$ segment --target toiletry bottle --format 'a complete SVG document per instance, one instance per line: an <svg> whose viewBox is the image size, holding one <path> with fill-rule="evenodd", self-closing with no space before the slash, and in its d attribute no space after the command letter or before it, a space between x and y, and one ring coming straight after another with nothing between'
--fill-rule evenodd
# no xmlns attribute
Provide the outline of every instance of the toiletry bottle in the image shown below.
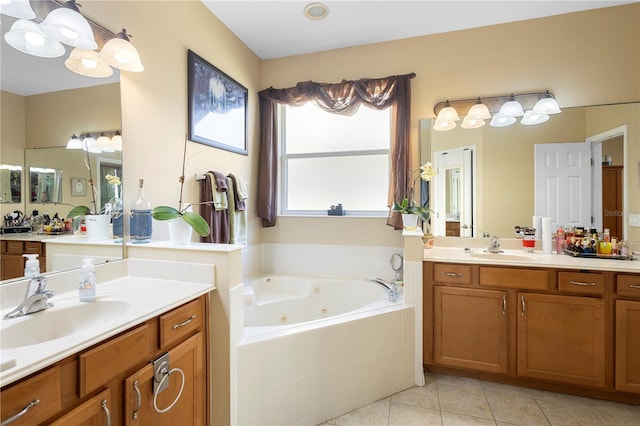
<svg viewBox="0 0 640 426"><path fill-rule="evenodd" d="M38 254L23 254L23 257L28 258L25 264L24 273L24 278L32 278L36 277L40 275L40 266L38 258Z"/></svg>
<svg viewBox="0 0 640 426"><path fill-rule="evenodd" d="M139 183L138 196L136 200L132 205L131 209L130 230L131 239L138 242L151 241L152 227L151 206L149 201L145 198L143 187L143 179L139 179Z"/></svg>
<svg viewBox="0 0 640 426"><path fill-rule="evenodd" d="M96 291L95 289L96 285L95 268L92 258L86 258L81 262L83 262L80 269L79 286L79 300L82 302L94 302L96 295Z"/></svg>

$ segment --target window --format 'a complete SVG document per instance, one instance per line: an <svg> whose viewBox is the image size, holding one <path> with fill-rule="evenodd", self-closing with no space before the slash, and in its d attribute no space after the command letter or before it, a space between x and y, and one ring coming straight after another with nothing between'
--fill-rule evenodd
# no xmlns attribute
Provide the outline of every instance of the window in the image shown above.
<svg viewBox="0 0 640 426"><path fill-rule="evenodd" d="M387 202L389 173L390 123L390 108L378 111L362 105L352 117L325 112L313 103L307 103L302 107L282 106L281 111L282 124L280 181L281 185L280 211L284 214L325 214L329 207L341 203L347 215L386 215L388 211Z"/></svg>

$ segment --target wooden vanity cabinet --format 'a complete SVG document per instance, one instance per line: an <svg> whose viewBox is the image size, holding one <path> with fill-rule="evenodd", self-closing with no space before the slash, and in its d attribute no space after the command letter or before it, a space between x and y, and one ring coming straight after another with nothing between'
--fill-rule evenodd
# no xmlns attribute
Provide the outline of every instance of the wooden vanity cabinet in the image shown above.
<svg viewBox="0 0 640 426"><path fill-rule="evenodd" d="M619 274L617 277L616 290L618 298L615 303L615 346L615 386L616 390L640 394L640 356L640 274L635 275L629 274Z"/></svg>
<svg viewBox="0 0 640 426"><path fill-rule="evenodd" d="M423 363L428 370L453 373L466 371L469 375L552 390L608 398L627 402L635 400L631 393L640 393L640 363L635 362L640 352L640 274L624 274L612 272L543 268L511 267L494 265L424 262L423 313Z"/></svg>
<svg viewBox="0 0 640 426"><path fill-rule="evenodd" d="M147 321L63 360L44 370L3 388L0 395L3 422L23 409L26 404L37 398L41 401L12 425L37 425L41 424L70 425L90 424L95 425L121 425L125 424L148 425L205 424L208 417L208 366L205 361L208 355L207 341L208 325L208 295L204 295L160 316ZM170 369L179 368L184 375L184 388L178 402L164 414L155 414L149 372L153 375L153 361L169 353ZM170 405L182 385L182 375L175 370L170 376L168 388L158 394L157 405L161 410ZM136 420L132 420L130 407L135 407L137 395L131 393L131 379L140 383L142 409Z"/></svg>

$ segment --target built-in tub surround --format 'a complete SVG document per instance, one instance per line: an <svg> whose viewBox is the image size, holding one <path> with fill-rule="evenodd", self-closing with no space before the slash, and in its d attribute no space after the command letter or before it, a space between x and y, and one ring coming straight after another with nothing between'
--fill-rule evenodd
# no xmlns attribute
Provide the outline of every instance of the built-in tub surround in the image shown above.
<svg viewBox="0 0 640 426"><path fill-rule="evenodd" d="M2 320L1 325L2 345L0 349L3 360L14 359L16 364L0 372L0 386L4 386L134 326L213 290L213 265L130 259L96 266L96 273L98 280L96 301L89 305L78 301L78 270L49 275L47 288L57 293L50 300L55 306L44 311L14 319ZM24 296L26 280L0 285L2 316L18 304ZM47 326L47 317L59 319L50 330L52 335L21 337L18 328L24 327L25 334L29 332L31 324L38 322L42 327ZM78 313L77 319L68 316ZM96 316L96 321L92 321L92 316ZM66 327L72 330L59 329Z"/></svg>

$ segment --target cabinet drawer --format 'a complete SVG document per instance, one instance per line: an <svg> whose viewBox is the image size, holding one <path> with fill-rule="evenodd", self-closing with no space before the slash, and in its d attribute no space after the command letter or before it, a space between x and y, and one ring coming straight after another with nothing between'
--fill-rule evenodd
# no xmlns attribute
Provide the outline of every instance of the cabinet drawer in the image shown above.
<svg viewBox="0 0 640 426"><path fill-rule="evenodd" d="M39 254L39 255L43 254L43 249L41 249L45 246L41 243L39 242L26 241L25 243L24 241L24 253L33 254Z"/></svg>
<svg viewBox="0 0 640 426"><path fill-rule="evenodd" d="M139 327L95 348L81 354L79 358L80 396L82 397L102 386L118 374L146 360L149 356L150 344L150 327L147 323Z"/></svg>
<svg viewBox="0 0 640 426"><path fill-rule="evenodd" d="M581 294L604 294L605 290L605 275L601 273L571 272L558 272L558 290L561 292Z"/></svg>
<svg viewBox="0 0 640 426"><path fill-rule="evenodd" d="M10 387L2 391L1 417L2 423L19 413L27 407L32 402L38 400L37 404L32 406L21 416L11 424L16 426L40 424L61 410L60 374L59 367L53 367L26 380Z"/></svg>
<svg viewBox="0 0 640 426"><path fill-rule="evenodd" d="M617 296L633 297L640 298L640 275L634 275L619 274L617 277Z"/></svg>
<svg viewBox="0 0 640 426"><path fill-rule="evenodd" d="M6 244L6 254L19 254L19 255L23 254L24 245L22 241L7 241Z"/></svg>
<svg viewBox="0 0 640 426"><path fill-rule="evenodd" d="M550 272L543 270L512 268L484 267L480 267L480 285L493 287L536 290L548 290L550 285Z"/></svg>
<svg viewBox="0 0 640 426"><path fill-rule="evenodd" d="M204 316L204 306L201 298L199 298L160 316L160 347L163 348L187 336L201 327Z"/></svg>
<svg viewBox="0 0 640 426"><path fill-rule="evenodd" d="M471 274L471 266L467 265L449 264L434 264L434 282L470 285L472 283Z"/></svg>

